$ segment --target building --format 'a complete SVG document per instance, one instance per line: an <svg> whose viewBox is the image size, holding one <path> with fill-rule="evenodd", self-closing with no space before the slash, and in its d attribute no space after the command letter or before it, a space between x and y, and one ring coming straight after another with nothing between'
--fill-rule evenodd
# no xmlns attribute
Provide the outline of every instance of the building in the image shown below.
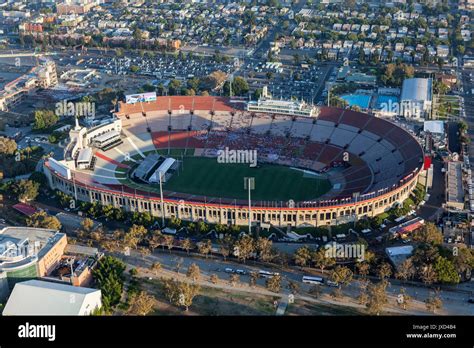
<svg viewBox="0 0 474 348"><path fill-rule="evenodd" d="M430 115L432 103L432 79L418 78L412 78L410 79L405 79L403 83L400 104L400 115L409 118L420 119Z"/></svg>
<svg viewBox="0 0 474 348"><path fill-rule="evenodd" d="M259 112L254 115L247 111L244 102L222 97L206 97L176 96L172 97L158 97L155 101L131 104L122 101L115 116L123 122L123 133L132 141L136 139L137 149L186 148L194 148L196 152L214 157L222 144L219 139L211 145L203 135L213 119L216 128L221 127L217 132L233 138L235 148L243 148L248 145L249 136L257 140L269 152L260 158L272 163L302 168L332 175L331 168L340 166L339 155L347 151L355 158L361 158L359 168L353 167L349 173L344 172L345 179L339 178L325 197L307 201L293 202L294 206L282 201L254 203L249 213L248 200L236 200L232 197L221 196L210 199L205 194L184 194L163 190L163 203L159 194L146 188L138 189L125 185L116 179L93 174L101 168L101 161L97 162L94 173L85 175L79 170L62 170L52 158L45 162L43 168L51 188L76 196L77 200L89 202L98 202L128 211L148 212L153 216L175 217L188 221L204 221L211 223L246 225L250 221L284 227L293 226L326 226L378 215L407 199L415 188L423 162L423 150L415 138L408 132L385 120L352 110L323 107L318 108L319 116L313 117ZM124 163L124 154L134 148L130 142L124 142L117 150L106 152L108 170L118 166L132 174L133 168ZM276 141L283 143L288 155L274 156L273 147ZM296 146L288 144L288 136L307 146L309 151L296 151ZM131 124L140 125L138 132L127 130ZM224 125L232 122L234 129L229 131ZM144 166L142 173L146 175L147 171ZM308 160L308 154L314 157ZM71 137L72 146L75 140Z"/></svg>
<svg viewBox="0 0 474 348"><path fill-rule="evenodd" d="M425 222L421 217L417 217L415 218L410 220L402 223L389 229L389 233L394 237L403 237L423 226Z"/></svg>
<svg viewBox="0 0 474 348"><path fill-rule="evenodd" d="M101 308L101 291L97 289L79 287L63 284L38 280L30 280L16 284L7 302L3 311L3 316L39 316L43 315L78 316L90 315L97 309Z"/></svg>
<svg viewBox="0 0 474 348"><path fill-rule="evenodd" d="M57 266L64 252L67 242L67 238L65 234L54 230L25 227L5 227L0 232L0 277L6 278L10 290L18 282L26 279L30 279L47 275Z"/></svg>
<svg viewBox="0 0 474 348"><path fill-rule="evenodd" d="M273 113L277 114L290 115L310 117L316 117L318 113L318 109L316 107L307 104L303 102L282 100L278 100L263 98L261 98L257 101L250 101L247 106L247 110L251 112Z"/></svg>
<svg viewBox="0 0 474 348"><path fill-rule="evenodd" d="M94 0L66 0L56 5L57 15L77 14L84 14L90 11L92 7L94 7L98 2Z"/></svg>
<svg viewBox="0 0 474 348"><path fill-rule="evenodd" d="M58 82L56 68L54 61L46 61L46 62L31 69L30 72L8 83L0 93L0 111L7 111L11 109L29 95L33 93L38 88L42 88L44 89L56 86Z"/></svg>
<svg viewBox="0 0 474 348"><path fill-rule="evenodd" d="M447 163L446 180L446 208L449 209L459 210L463 210L465 205L463 184L462 173L462 162L455 161L451 161Z"/></svg>
<svg viewBox="0 0 474 348"><path fill-rule="evenodd" d="M155 153L147 155L147 156L138 166L132 174L133 178L149 183L159 183L161 178L161 182L166 182L171 176L174 170L177 169L178 163L174 158L167 158Z"/></svg>
<svg viewBox="0 0 474 348"><path fill-rule="evenodd" d="M412 255L414 247L410 245L405 245L407 246L389 247L385 249L386 254L390 261L396 269L408 258Z"/></svg>

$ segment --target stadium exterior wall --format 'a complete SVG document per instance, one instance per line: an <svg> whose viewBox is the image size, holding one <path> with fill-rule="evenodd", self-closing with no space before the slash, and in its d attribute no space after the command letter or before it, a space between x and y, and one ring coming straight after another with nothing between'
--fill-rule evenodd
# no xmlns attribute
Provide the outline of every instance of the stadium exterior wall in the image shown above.
<svg viewBox="0 0 474 348"><path fill-rule="evenodd" d="M416 186L419 172L412 174L411 178L396 188L378 196L353 202L314 207L300 207L290 208L286 206L276 207L253 206L251 210L253 222L263 222L282 227L290 226L301 227L311 226L315 227L340 224L355 221L362 218L375 216L384 212L407 199ZM109 205L129 211L148 212L153 216L162 217L160 197L152 196L145 196L92 186L66 179L56 172L52 170L45 163L44 170L49 180L50 186L74 197L78 200L92 203L97 201L103 205ZM166 219L174 216L186 221L195 221L202 220L209 223L214 223L244 225L248 224L248 206L219 204L178 200L165 198L163 202Z"/></svg>

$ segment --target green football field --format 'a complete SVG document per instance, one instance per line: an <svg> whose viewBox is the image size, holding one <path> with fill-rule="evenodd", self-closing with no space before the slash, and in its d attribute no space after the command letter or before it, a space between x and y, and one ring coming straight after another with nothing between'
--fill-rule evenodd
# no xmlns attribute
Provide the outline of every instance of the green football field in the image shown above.
<svg viewBox="0 0 474 348"><path fill-rule="evenodd" d="M325 178L305 174L301 171L284 166L264 164L252 169L248 164L226 164L218 163L216 158L196 157L185 157L183 166L171 178L164 186L164 190L216 197L243 199L248 199L248 192L244 187L244 177L255 177L255 188L252 192L252 200L267 200L286 201L290 199L297 201L317 198L331 189L331 183Z"/></svg>

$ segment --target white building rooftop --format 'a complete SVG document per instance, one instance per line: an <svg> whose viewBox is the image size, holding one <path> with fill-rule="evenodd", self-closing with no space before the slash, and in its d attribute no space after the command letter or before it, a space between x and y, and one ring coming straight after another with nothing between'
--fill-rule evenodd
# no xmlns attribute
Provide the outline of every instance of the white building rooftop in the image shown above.
<svg viewBox="0 0 474 348"><path fill-rule="evenodd" d="M14 288L6 304L3 315L17 316L26 315L32 316L51 315L89 315L94 310L101 307L101 291L97 289L77 287L70 285L50 282L37 280L31 280L23 282L17 283Z"/></svg>

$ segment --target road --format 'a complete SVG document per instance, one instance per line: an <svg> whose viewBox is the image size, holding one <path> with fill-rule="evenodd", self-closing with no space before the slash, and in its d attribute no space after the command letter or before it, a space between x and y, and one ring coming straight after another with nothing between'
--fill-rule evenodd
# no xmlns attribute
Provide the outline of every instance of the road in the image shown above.
<svg viewBox="0 0 474 348"><path fill-rule="evenodd" d="M469 147L469 155L470 163L474 163L474 100L474 96L472 92L474 88L474 69L463 69L461 74L464 94L464 105L466 116L466 122L468 125L468 133L470 137L471 141Z"/></svg>
<svg viewBox="0 0 474 348"><path fill-rule="evenodd" d="M189 266L193 263L197 264L201 271L202 285L208 286L212 285L207 280L211 274L216 274L220 279L229 280L229 274L225 272L225 268L242 269L248 272L262 270L260 266L252 261L248 261L244 264L230 260L224 261L220 258L206 258L180 253L170 252L166 250L156 250L153 254L143 257L134 251L125 260L129 267L149 268L153 262L160 262L163 270L163 276L177 277L176 268L180 263L180 273L184 275ZM389 301L386 310L393 313L420 315L430 314L426 311L423 301L432 293L432 289L422 286L415 286L408 284L400 284L397 280L392 280L387 290ZM474 290L474 282L469 282L450 288L452 291L442 290L440 294L444 307L437 314L464 315L474 315L474 305L467 303L467 299ZM283 279L281 296L285 297L289 294L287 287L289 279L299 283L303 294L309 290L310 285L301 283L303 272L295 269L273 269L267 267L263 270L271 271L277 271L281 274ZM362 308L355 300L360 292L360 281L356 279L343 289L344 297L336 300L331 300L333 304ZM246 285L249 281L249 275L241 275L238 290L276 295L265 290L265 279L259 279L257 283L258 287L254 289ZM401 311L396 304L396 299L402 287L406 289L407 293L413 298L412 303L407 311ZM317 299L300 294L294 297L318 303L327 303L330 299L329 293L334 289L324 286L320 289L325 296ZM142 276L154 276L141 269ZM229 290L236 289L224 284L223 288ZM328 276L327 271L326 274L321 274L324 278ZM315 274L319 274L315 270L311 270Z"/></svg>

